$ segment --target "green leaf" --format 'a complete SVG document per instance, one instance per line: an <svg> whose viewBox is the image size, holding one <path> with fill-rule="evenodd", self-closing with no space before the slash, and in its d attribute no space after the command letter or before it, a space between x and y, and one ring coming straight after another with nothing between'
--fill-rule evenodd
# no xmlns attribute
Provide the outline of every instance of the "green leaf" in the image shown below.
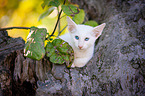
<svg viewBox="0 0 145 96"><path fill-rule="evenodd" d="M73 19L76 24L82 24L84 20L85 16L85 14L84 10L81 9L79 13L74 16Z"/></svg>
<svg viewBox="0 0 145 96"><path fill-rule="evenodd" d="M76 14L79 12L78 8L76 6L69 4L67 5L63 5L61 6L64 13L69 16Z"/></svg>
<svg viewBox="0 0 145 96"><path fill-rule="evenodd" d="M66 0L65 3L65 5L68 5L70 2L70 0ZM63 5L64 4L64 0L59 0L60 4Z"/></svg>
<svg viewBox="0 0 145 96"><path fill-rule="evenodd" d="M29 58L36 59L34 60L39 60L43 58L45 54L44 43L46 36L47 30L44 28L31 27L30 32L27 38L27 41L25 45L24 52L24 56L28 57Z"/></svg>
<svg viewBox="0 0 145 96"><path fill-rule="evenodd" d="M83 24L88 25L94 27L98 26L98 23L95 21L91 20L86 22Z"/></svg>
<svg viewBox="0 0 145 96"><path fill-rule="evenodd" d="M49 5L52 6L58 7L60 4L59 0L54 0L50 2Z"/></svg>
<svg viewBox="0 0 145 96"><path fill-rule="evenodd" d="M73 49L72 48L68 43L61 39L57 39L53 40L53 42L48 42L46 46L46 56L50 58L50 60L52 63L63 64L66 62L67 65L72 64L74 57Z"/></svg>
<svg viewBox="0 0 145 96"><path fill-rule="evenodd" d="M42 8L44 9L46 5L48 5L51 0L42 0L44 1L41 5Z"/></svg>
<svg viewBox="0 0 145 96"><path fill-rule="evenodd" d="M50 7L48 10L41 14L40 18L39 16L39 21L45 17L49 15L54 11L55 7Z"/></svg>

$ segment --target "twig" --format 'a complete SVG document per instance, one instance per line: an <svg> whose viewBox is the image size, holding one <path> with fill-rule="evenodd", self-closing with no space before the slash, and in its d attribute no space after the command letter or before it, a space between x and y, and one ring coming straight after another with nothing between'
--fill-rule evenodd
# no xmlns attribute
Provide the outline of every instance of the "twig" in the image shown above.
<svg viewBox="0 0 145 96"><path fill-rule="evenodd" d="M0 31L8 30L15 29L27 29L27 30L31 28L29 27L8 27L6 28L0 28Z"/></svg>
<svg viewBox="0 0 145 96"><path fill-rule="evenodd" d="M57 21L54 29L51 35L49 36L53 36L56 30L57 26L59 22L62 11L62 8L60 12L59 12ZM64 0L64 3L62 4L65 4L66 0Z"/></svg>
<svg viewBox="0 0 145 96"><path fill-rule="evenodd" d="M54 29L51 35L49 36L53 36L55 32L60 19L60 16L62 12L62 8L60 12L61 13L59 13L57 21Z"/></svg>
<svg viewBox="0 0 145 96"><path fill-rule="evenodd" d="M58 32L60 32L60 27L61 29L60 25L60 21L58 24ZM58 15L59 13L59 7L57 9L58 11ZM61 19L61 18L60 17L60 19Z"/></svg>
<svg viewBox="0 0 145 96"><path fill-rule="evenodd" d="M57 37L66 29L67 25L59 32Z"/></svg>
<svg viewBox="0 0 145 96"><path fill-rule="evenodd" d="M66 16L68 16L66 14L61 17L59 18L61 19Z"/></svg>

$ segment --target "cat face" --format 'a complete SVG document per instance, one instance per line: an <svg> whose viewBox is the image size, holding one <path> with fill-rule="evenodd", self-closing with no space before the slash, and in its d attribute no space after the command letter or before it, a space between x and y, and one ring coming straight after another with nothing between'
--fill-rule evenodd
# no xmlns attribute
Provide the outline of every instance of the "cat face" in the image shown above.
<svg viewBox="0 0 145 96"><path fill-rule="evenodd" d="M95 37L94 37L90 34L92 30L90 29L94 29L92 27L84 25L77 25L75 30L76 31L70 32L72 38L74 42L75 47L81 50L87 49L88 48L93 45L96 39Z"/></svg>
<svg viewBox="0 0 145 96"><path fill-rule="evenodd" d="M102 24L96 27L93 27L85 25L78 25L68 17L67 16L68 27L68 31L69 31L74 42L75 47L80 50L84 50L89 48L90 46L94 46L95 41L101 34L105 26L105 23Z"/></svg>

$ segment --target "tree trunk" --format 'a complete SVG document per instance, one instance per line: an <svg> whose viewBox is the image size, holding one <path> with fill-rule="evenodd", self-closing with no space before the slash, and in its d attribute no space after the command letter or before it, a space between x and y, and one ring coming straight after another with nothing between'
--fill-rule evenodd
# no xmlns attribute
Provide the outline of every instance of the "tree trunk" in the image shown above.
<svg viewBox="0 0 145 96"><path fill-rule="evenodd" d="M51 72L53 76L48 77L53 80L53 84L49 79L48 82L51 82L52 86L51 88L47 87L45 91L42 86L37 89L37 92L40 96L41 92L45 92L47 94L52 94L74 96L112 96L110 95L119 96L121 95L126 96L132 96L136 95L141 96L145 95L145 19L145 2L142 0L85 0L72 0L72 2L79 4L81 8L85 9L88 19L92 19L97 21L101 23L105 22L107 24L103 32L103 33L99 39L97 44L96 44L94 57L91 60L85 67L81 68L76 68L68 70L64 67L62 68L58 66L54 65ZM50 86L50 84L46 85Z"/></svg>
<svg viewBox="0 0 145 96"><path fill-rule="evenodd" d="M11 86L17 85L21 85L22 88L24 88L24 82L27 81L27 85L27 86L33 84L37 84L36 96L97 96L121 96L119 95L128 96L135 96L133 95L141 96L145 96L145 19L145 0L84 0L72 0L72 2L80 5L80 7L84 9L87 14L87 18L95 20L100 23L104 22L107 24L100 38L96 41L95 52L93 57L85 67L79 68L67 69L65 65L58 65L52 64L48 60L44 58L43 60L38 61L32 60L28 58L24 58L22 48L23 50L24 44L21 39L11 39L10 45L13 41L16 45L19 41L19 46L9 46L8 42L7 47L3 47L7 45L3 43L5 41L0 39L0 66L5 70L1 72L1 87L0 94L4 94L5 91L10 90L14 90ZM8 40L7 36L1 38ZM8 49L9 52L3 50L3 48ZM10 91L11 92L7 94L11 94L14 92ZM25 87L25 90L30 88ZM34 86L31 86L33 91L33 90ZM3 75L6 73L8 75ZM33 94L28 94L31 96ZM10 85L7 87L5 86ZM24 90L22 91L28 91Z"/></svg>

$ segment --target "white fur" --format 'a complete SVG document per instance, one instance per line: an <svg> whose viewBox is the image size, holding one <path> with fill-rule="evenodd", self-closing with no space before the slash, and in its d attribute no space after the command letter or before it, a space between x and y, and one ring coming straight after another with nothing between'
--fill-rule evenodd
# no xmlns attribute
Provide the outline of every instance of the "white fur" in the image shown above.
<svg viewBox="0 0 145 96"><path fill-rule="evenodd" d="M106 24L104 23L96 27L93 27L85 25L78 25L68 17L67 16L68 28L69 33L63 34L65 35L60 36L60 38L69 43L72 47L74 51L74 61L71 67L82 67L86 65L88 61L92 58L94 51L94 45L95 41L101 34ZM78 40L74 38L76 37L74 36L78 36L79 38ZM85 41L85 38L89 38L89 40L87 41Z"/></svg>

